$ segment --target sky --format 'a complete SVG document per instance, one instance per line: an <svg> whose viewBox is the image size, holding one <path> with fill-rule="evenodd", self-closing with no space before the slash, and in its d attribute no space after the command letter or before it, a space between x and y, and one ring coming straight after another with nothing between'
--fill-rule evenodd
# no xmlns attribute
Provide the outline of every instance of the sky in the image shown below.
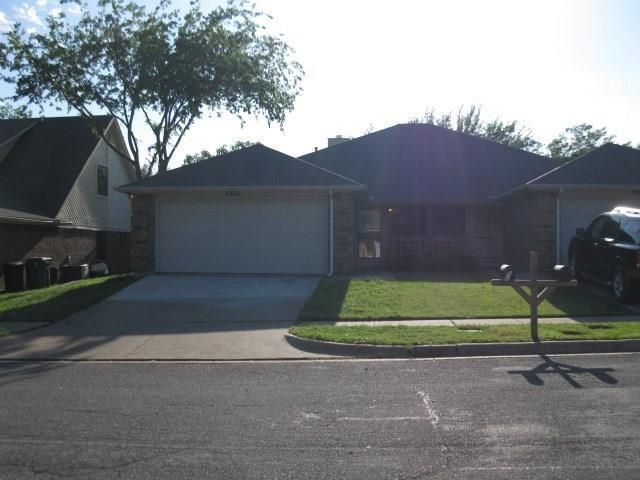
<svg viewBox="0 0 640 480"><path fill-rule="evenodd" d="M354 137L409 120L431 107L443 112L457 109L459 105L481 104L485 119L517 120L532 129L535 137L546 143L567 127L583 122L606 128L622 142L640 143L640 22L640 2L633 0L482 0L388 1L333 0L313 1L287 0L256 0L256 7L274 17L267 24L269 33L280 34L295 51L294 57L304 67L303 91L283 127L269 126L265 120L248 117L244 126L234 117L226 115L198 120L187 134L171 165L180 166L184 155L241 140L256 141L295 156L325 147L328 137L339 135ZM69 19L78 13L76 5L60 5L52 0L0 0L0 31L18 19L28 28L39 29L43 18L55 8L66 8ZM216 7L221 2L201 0L203 11ZM11 95L11 86L0 85L0 96ZM173 1L178 8L187 6L188 0Z"/></svg>

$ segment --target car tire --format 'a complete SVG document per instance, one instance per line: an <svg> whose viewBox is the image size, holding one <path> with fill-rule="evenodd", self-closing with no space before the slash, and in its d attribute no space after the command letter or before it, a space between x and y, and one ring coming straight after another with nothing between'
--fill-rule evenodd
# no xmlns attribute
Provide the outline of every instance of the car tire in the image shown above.
<svg viewBox="0 0 640 480"><path fill-rule="evenodd" d="M577 259L576 255L571 255L569 263L569 267L570 275L572 279L581 280L582 278L580 268Z"/></svg>
<svg viewBox="0 0 640 480"><path fill-rule="evenodd" d="M617 302L625 302L630 299L631 293L631 284L627 277L626 273L621 266L617 266L613 271L611 283L612 283L612 292Z"/></svg>

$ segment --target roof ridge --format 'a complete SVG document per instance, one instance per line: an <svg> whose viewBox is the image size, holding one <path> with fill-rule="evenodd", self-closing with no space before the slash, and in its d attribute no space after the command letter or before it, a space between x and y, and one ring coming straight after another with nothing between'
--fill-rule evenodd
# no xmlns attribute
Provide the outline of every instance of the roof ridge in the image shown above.
<svg viewBox="0 0 640 480"><path fill-rule="evenodd" d="M520 148L505 144L497 141L493 139L449 128L429 123L416 122L414 123L406 122L396 125L399 126L426 126L435 129L445 131L451 134L455 134L465 136L477 140L489 143L520 152L522 152L542 158L556 160L551 157Z"/></svg>

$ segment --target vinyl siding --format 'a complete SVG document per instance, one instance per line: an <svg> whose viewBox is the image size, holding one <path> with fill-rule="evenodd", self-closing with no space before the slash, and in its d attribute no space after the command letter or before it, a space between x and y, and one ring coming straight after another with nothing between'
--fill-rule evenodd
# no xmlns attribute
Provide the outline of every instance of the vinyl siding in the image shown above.
<svg viewBox="0 0 640 480"><path fill-rule="evenodd" d="M131 182L135 179L132 169L127 166L128 160L124 159L101 139L97 142L97 146L72 188L57 217L63 221L71 222L75 226L92 229L118 231L130 231L131 206L129 196L117 191L115 187ZM97 195L97 171L99 165L106 166L108 170L108 196ZM109 133L111 141L116 142L115 125Z"/></svg>

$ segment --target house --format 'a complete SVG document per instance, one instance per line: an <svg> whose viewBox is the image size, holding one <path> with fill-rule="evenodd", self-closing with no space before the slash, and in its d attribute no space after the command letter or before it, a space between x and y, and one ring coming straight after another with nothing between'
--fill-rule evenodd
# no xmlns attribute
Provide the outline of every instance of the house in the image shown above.
<svg viewBox="0 0 640 480"><path fill-rule="evenodd" d="M427 124L401 124L351 140L333 138L330 147L296 158L259 145L177 169L124 186L119 189L132 195L132 266L133 270L170 272L257 273L331 273L381 269L412 269L441 270L493 269L504 261L526 268L528 250L539 250L542 268L549 268L562 258L570 234L611 205L631 203L639 179L640 151L610 145L568 164L476 137ZM616 165L617 174L607 165Z"/></svg>
<svg viewBox="0 0 640 480"><path fill-rule="evenodd" d="M0 264L35 256L51 257L56 262L63 262L69 255L73 264L105 260L112 272L129 271L129 250L131 206L129 196L117 191L113 187L135 180L135 172L130 160L123 155L127 149L116 120L109 116L96 117L96 126L119 152L110 147L105 140L96 135L87 120L79 117L37 118L13 120L0 120Z"/></svg>
<svg viewBox="0 0 640 480"><path fill-rule="evenodd" d="M499 200L504 205L505 231L505 256L515 264L526 264L526 251L533 249L538 250L547 266L556 263L568 264L568 251L571 238L581 229L585 229L596 216L617 206L640 207L640 150L613 144L607 144L576 159L562 164L554 169L504 194Z"/></svg>

